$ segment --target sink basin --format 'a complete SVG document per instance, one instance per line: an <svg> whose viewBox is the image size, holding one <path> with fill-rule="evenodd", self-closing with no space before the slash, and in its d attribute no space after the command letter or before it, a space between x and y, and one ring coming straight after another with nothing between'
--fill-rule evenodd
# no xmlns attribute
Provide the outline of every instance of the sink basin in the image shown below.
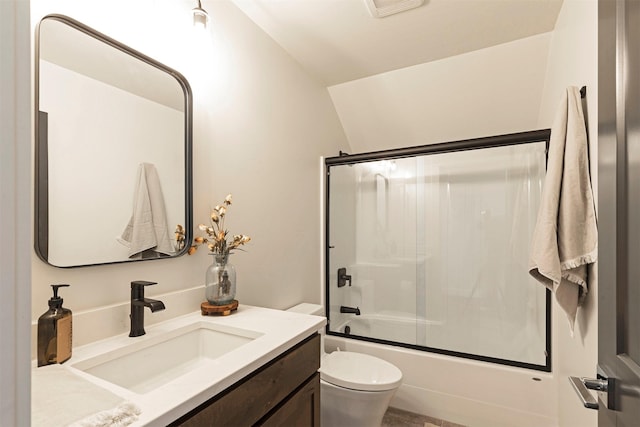
<svg viewBox="0 0 640 427"><path fill-rule="evenodd" d="M253 331L204 322L195 322L180 328L154 336L145 336L141 339L132 337L132 343L128 345L73 364L72 367L139 394L146 393L212 361L260 337L261 333Z"/></svg>

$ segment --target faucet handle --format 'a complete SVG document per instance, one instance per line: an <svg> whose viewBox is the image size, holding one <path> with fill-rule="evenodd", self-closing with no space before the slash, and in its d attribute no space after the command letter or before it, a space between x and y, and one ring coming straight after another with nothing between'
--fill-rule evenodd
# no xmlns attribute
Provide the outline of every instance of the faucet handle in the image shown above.
<svg viewBox="0 0 640 427"><path fill-rule="evenodd" d="M131 288L140 288L146 286L153 285L157 284L157 282L153 282L147 281L137 280L139 281L132 281L131 284Z"/></svg>
<svg viewBox="0 0 640 427"><path fill-rule="evenodd" d="M132 300L137 299L144 298L144 288L145 286L154 285L158 282L154 282L138 280L139 281L132 281L131 284L131 298Z"/></svg>
<svg viewBox="0 0 640 427"><path fill-rule="evenodd" d="M337 270L338 287L342 287L346 285L348 283L349 287L350 286L352 285L351 280L351 275L347 275L347 268L343 267Z"/></svg>

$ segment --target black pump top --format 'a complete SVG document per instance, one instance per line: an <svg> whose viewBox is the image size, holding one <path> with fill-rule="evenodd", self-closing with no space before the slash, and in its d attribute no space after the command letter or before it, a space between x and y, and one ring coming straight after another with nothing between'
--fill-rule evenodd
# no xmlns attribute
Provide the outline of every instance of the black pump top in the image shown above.
<svg viewBox="0 0 640 427"><path fill-rule="evenodd" d="M52 284L51 286L53 289L53 296L49 301L48 303L50 308L61 308L62 306L63 300L62 298L58 296L58 289L61 287L68 287L71 285L67 284Z"/></svg>

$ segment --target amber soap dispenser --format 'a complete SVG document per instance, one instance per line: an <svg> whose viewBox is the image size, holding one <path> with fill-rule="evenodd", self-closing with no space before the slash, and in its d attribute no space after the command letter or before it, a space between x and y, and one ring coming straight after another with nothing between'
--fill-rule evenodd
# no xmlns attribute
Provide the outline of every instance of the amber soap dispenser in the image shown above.
<svg viewBox="0 0 640 427"><path fill-rule="evenodd" d="M58 363L63 363L71 357L72 349L72 311L62 307L63 299L57 295L60 287L68 287L68 284L52 284L53 292L53 296L49 301L49 310L39 317L38 321L37 340L37 351L38 367Z"/></svg>

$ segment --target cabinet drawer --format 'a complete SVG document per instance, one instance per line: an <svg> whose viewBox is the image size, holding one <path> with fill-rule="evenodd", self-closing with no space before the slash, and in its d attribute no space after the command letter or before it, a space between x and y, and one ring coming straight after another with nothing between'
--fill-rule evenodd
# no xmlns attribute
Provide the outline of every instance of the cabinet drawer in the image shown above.
<svg viewBox="0 0 640 427"><path fill-rule="evenodd" d="M317 372L313 377L306 382L296 393L291 396L284 402L271 414L268 417L257 424L262 427L278 427L282 426L293 427L307 427L320 426L320 377Z"/></svg>
<svg viewBox="0 0 640 427"><path fill-rule="evenodd" d="M263 427L296 426L307 426L311 427L320 425L320 374L317 373L307 381L296 393L291 396L284 402L264 420L260 421L257 425Z"/></svg>

